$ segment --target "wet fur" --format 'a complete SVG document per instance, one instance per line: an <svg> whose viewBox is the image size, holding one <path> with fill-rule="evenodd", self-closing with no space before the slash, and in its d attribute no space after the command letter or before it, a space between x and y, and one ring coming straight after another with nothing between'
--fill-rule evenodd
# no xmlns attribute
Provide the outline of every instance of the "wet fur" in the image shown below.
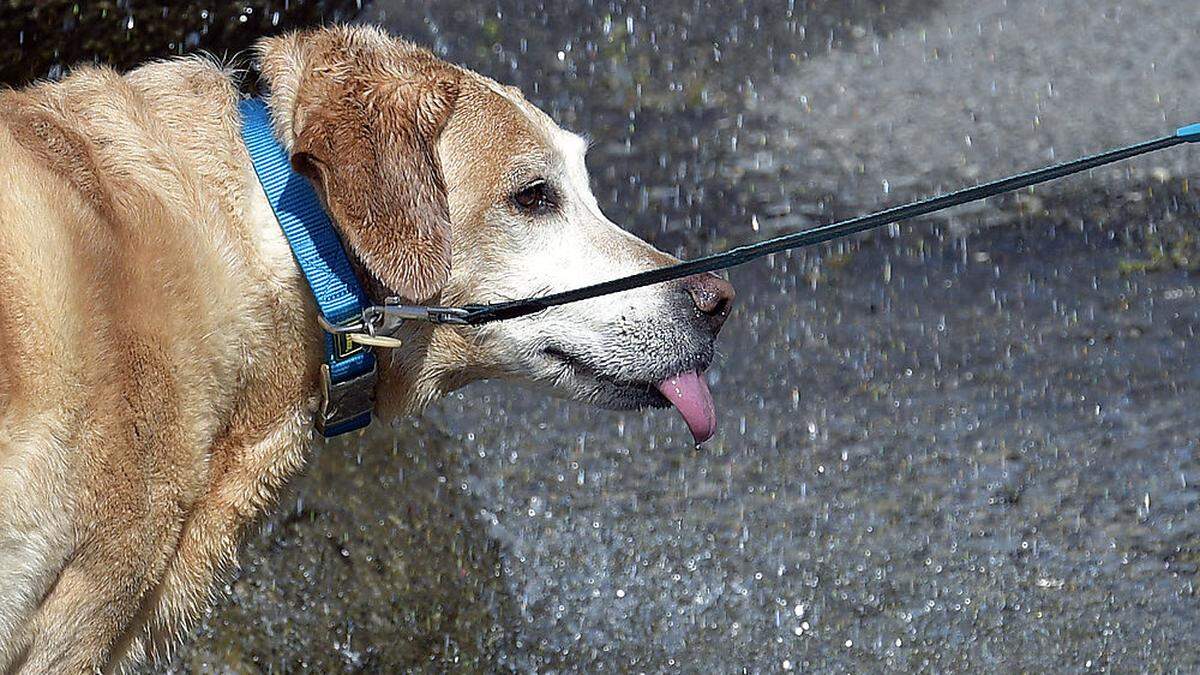
<svg viewBox="0 0 1200 675"><path fill-rule="evenodd" d="M110 671L165 655L198 619L235 563L237 544L303 462L312 441L322 344L315 308L258 184L241 140L234 73L205 58L182 58L149 64L123 76L105 67L81 67L63 81L0 93L0 322L0 648L0 672ZM580 145L515 92L372 28L337 27L263 40L256 49L278 135L317 187L375 296L396 293L418 300L481 301L570 286L673 261L604 220L587 188ZM480 377L514 377L556 388L561 394L618 406L644 405L648 381L707 361L712 338L694 332L681 292L660 287L479 331L409 326L405 346L382 355L377 415L412 413L444 393ZM527 238L540 236L508 208L504 196L523 171L553 172L575 195L571 212L543 224L564 240L563 259L547 260ZM611 380L600 382L547 353L551 341ZM663 340L666 319L676 332Z"/></svg>

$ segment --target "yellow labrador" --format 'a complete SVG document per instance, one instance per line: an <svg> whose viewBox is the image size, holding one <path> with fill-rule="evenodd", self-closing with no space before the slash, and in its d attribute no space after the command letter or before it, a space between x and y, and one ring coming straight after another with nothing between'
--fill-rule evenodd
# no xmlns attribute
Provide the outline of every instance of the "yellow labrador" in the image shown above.
<svg viewBox="0 0 1200 675"><path fill-rule="evenodd" d="M322 334L313 300L267 201L241 139L236 76L208 59L182 58L149 64L123 76L107 68L83 67L62 81L0 93L0 515L0 672L110 671L164 654L202 614L219 579L234 565L238 542L306 457L321 396ZM515 91L372 28L335 27L261 40L256 50L277 137L318 192L370 293L444 303L489 302L566 289L675 262L604 218L589 188L582 139L560 128ZM733 295L728 283L707 275L597 299L478 329L406 325L403 348L380 352L375 414L384 417L413 413L447 392L479 378L511 378L610 408L676 404L699 439L711 434L715 421L702 377Z"/></svg>

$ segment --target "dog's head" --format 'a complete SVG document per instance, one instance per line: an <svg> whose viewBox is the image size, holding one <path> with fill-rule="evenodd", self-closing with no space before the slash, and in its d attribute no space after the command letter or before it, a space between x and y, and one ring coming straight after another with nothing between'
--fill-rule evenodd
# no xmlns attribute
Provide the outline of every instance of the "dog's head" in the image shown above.
<svg viewBox="0 0 1200 675"><path fill-rule="evenodd" d="M589 185L583 139L562 129L515 89L438 60L430 53L370 28L332 28L265 40L260 47L260 66L272 92L270 102L280 135L289 146L295 167L313 180L374 293L445 304L488 303L562 291L678 262L610 222L601 212ZM509 378L544 387L558 394L614 409L676 404L698 441L712 435L716 419L702 374L712 359L715 339L734 298L730 284L710 274L561 306L528 317L471 328L411 324L401 332L407 346L383 354L378 412L388 415L417 409L439 395L479 378Z"/></svg>

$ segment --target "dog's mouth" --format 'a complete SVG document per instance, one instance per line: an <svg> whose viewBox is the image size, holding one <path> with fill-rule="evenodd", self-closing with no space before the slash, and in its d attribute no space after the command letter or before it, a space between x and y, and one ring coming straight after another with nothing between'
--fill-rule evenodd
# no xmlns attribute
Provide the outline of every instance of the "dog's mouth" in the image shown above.
<svg viewBox="0 0 1200 675"><path fill-rule="evenodd" d="M548 346L543 351L545 356L569 368L575 378L596 383L596 403L607 407L630 409L673 405L679 412L697 444L705 442L715 433L717 420L714 403L703 374L708 360L674 369L675 374L660 378L632 379L615 377L581 357L555 346Z"/></svg>

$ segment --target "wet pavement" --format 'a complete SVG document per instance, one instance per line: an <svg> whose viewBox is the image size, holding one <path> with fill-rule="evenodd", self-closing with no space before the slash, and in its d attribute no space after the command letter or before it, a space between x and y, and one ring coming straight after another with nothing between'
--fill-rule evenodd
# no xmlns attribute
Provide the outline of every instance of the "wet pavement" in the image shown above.
<svg viewBox="0 0 1200 675"><path fill-rule="evenodd" d="M1190 184L1200 153L1181 148L927 221L733 270L740 297L710 376L722 424L716 438L697 449L674 412L604 413L493 383L469 386L423 415L322 449L243 555L244 570L170 669L245 672L442 670L767 672L788 671L1194 671L1200 668L1200 517L1196 330L1200 324L1194 231L1200 199ZM545 3L502 0L485 15L436 2L377 2L364 15L435 47L444 56L519 86L567 126L591 134L595 190L610 217L668 250L690 256L1145 137L1200 118L1191 59L1200 19L1162 2L781 2Z"/></svg>

